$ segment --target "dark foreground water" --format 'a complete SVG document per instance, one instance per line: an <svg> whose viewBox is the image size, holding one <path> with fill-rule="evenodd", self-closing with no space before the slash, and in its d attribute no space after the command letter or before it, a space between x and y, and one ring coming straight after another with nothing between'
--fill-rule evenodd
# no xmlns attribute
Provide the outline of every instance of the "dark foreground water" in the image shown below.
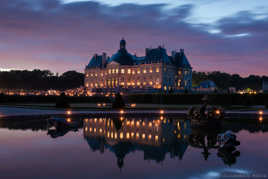
<svg viewBox="0 0 268 179"><path fill-rule="evenodd" d="M146 117L132 118L119 118L112 119L108 117L99 117L80 120L73 120L73 128L69 128L61 127L55 128L49 125L45 122L21 122L17 121L9 122L0 121L0 178L6 179L13 178L25 178L32 179L43 178L47 179L56 178L130 178L150 178L154 179L159 178L175 178L173 179L188 178L192 179L199 178L268 178L268 141L267 124L257 123L250 124L232 123L224 123L223 128L213 130L191 129L189 122L183 120L160 117L150 118ZM227 130L231 130L235 132L240 145L229 149L224 149L219 147L216 139L217 134Z"/></svg>

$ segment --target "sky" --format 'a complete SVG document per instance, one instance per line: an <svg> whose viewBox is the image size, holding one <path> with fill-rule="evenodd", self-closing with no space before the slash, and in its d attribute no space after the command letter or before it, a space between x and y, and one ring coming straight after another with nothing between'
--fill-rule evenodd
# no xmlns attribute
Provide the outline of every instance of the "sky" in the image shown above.
<svg viewBox="0 0 268 179"><path fill-rule="evenodd" d="M94 54L106 52L110 56L118 50L120 41L122 37L126 38L128 51L139 56L144 56L146 47L153 48L163 44L169 52L183 48L194 70L199 71L219 71L246 76L250 74L263 75L268 75L268 0L223 0L219 1L211 0L128 0L98 0L92 1L84 0L0 0L0 70L19 69L48 69L52 71L61 73L70 70L76 70L82 72Z"/></svg>

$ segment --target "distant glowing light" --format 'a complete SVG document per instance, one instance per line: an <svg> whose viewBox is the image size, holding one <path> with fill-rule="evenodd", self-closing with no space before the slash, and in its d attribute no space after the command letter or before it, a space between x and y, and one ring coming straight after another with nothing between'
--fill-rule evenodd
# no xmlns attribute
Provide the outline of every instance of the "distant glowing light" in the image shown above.
<svg viewBox="0 0 268 179"><path fill-rule="evenodd" d="M214 112L218 115L222 114L221 113L221 111L219 109Z"/></svg>
<svg viewBox="0 0 268 179"><path fill-rule="evenodd" d="M120 110L120 114L124 114L124 110Z"/></svg>
<svg viewBox="0 0 268 179"><path fill-rule="evenodd" d="M259 113L259 115L263 115L263 111L261 110L257 113Z"/></svg>
<svg viewBox="0 0 268 179"><path fill-rule="evenodd" d="M164 114L164 110L160 110L160 114Z"/></svg>
<svg viewBox="0 0 268 179"><path fill-rule="evenodd" d="M69 110L67 111L66 112L67 115L71 115L72 113L73 112Z"/></svg>

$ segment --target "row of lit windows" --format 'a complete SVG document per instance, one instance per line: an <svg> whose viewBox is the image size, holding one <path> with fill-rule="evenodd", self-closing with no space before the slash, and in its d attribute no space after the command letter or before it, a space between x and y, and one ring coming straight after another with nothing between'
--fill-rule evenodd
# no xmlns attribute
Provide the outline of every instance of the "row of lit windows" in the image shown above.
<svg viewBox="0 0 268 179"><path fill-rule="evenodd" d="M135 132L125 132L127 133L119 132L121 133L113 132L107 132L106 137L109 138L114 139L118 139L118 137L119 135L119 139L123 140L124 139L128 139L132 138L132 139L136 138L134 139L144 139L144 140L146 139L150 140L155 139L153 140L158 141L159 138L158 135L147 134L143 133ZM98 128L100 129L89 127L91 128L85 127L85 132L92 132L97 133L97 132L102 134L103 132L104 134L104 130L102 128Z"/></svg>
<svg viewBox="0 0 268 179"><path fill-rule="evenodd" d="M129 68L130 69L120 69L120 73L123 74L131 74L136 75L134 74L139 74L143 73L144 74L149 73L153 73L155 71L157 73L161 72L160 71L161 70L158 67L154 69L156 70L151 69L153 68L147 69L137 69L137 70ZM88 76L94 77L92 76L98 77L100 75L102 78L104 75L113 74L117 74L119 73L119 69L108 69L108 71L104 73L102 71L100 74L96 73L90 73L90 75L88 74L86 74L86 77L90 77Z"/></svg>
<svg viewBox="0 0 268 179"><path fill-rule="evenodd" d="M144 120L143 122L139 121L129 120L126 119L123 124L123 125L125 124L127 126L135 126L136 123L136 127L140 127L141 126L146 127L146 123ZM160 124L160 120L152 120L154 121L149 121L148 123L148 127L154 127L152 126L158 127ZM102 122L106 122L106 119L98 118L100 119L95 118L94 120L90 119L89 120L87 119L86 118L85 122L91 121L90 122L98 123L97 122L101 124ZM110 125L110 122L107 122L107 127L111 126ZM121 121L125 119L122 116L120 119ZM112 128L113 127L113 123L111 123Z"/></svg>
<svg viewBox="0 0 268 179"><path fill-rule="evenodd" d="M137 87L148 86L148 85L153 87L156 88L161 88L161 86L159 82L152 82L154 81L147 82L143 82L137 81L139 82L120 82L120 86L126 86L124 87L128 86ZM107 80L107 82L105 83L90 83L90 86L87 82L86 87L96 88L101 87L99 88L106 87L115 87L119 86L119 84L117 80Z"/></svg>

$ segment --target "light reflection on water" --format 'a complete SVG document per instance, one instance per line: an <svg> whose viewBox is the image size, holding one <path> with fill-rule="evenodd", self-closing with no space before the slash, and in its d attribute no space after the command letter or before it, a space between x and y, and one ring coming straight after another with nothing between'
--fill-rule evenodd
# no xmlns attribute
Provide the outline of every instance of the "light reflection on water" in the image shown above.
<svg viewBox="0 0 268 179"><path fill-rule="evenodd" d="M188 120L169 118L163 116L151 118L145 117L124 117L112 118L111 117L98 117L88 118L81 120L70 120L75 123L71 127L57 126L48 125L47 121L40 122L33 121L29 122L14 121L12 122L0 122L0 138L1 142L0 155L0 160L2 164L0 168L0 178L7 178L90 178L193 178L216 178L238 174L248 175L255 174L266 174L266 167L268 163L266 159L268 146L264 141L268 139L267 127L264 123L244 124L232 122L224 124L222 128L213 130L192 129ZM220 149L216 139L218 133L223 132L227 130L231 130L237 133L237 138L242 144L227 151Z"/></svg>

